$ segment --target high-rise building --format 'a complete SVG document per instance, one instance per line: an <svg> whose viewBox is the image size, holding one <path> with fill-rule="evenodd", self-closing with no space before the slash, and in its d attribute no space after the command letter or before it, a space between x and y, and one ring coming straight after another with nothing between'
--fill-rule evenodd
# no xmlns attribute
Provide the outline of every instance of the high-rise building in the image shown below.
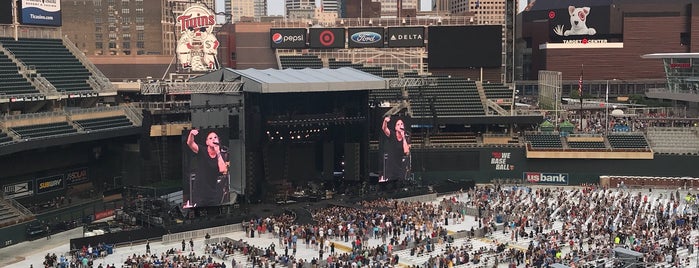
<svg viewBox="0 0 699 268"><path fill-rule="evenodd" d="M231 14L230 19L231 17L231 23L234 23L240 21L242 17L255 17L255 0L226 0L227 4L230 3L230 11L227 10L227 13Z"/></svg>
<svg viewBox="0 0 699 268"><path fill-rule="evenodd" d="M475 22L479 24L505 24L506 10L506 0L490 0L486 1L478 0L450 0L450 14L465 14L470 13L474 15Z"/></svg>
<svg viewBox="0 0 699 268"><path fill-rule="evenodd" d="M450 6L451 0L432 0L431 7L431 11L444 12L449 12L450 10Z"/></svg>
<svg viewBox="0 0 699 268"><path fill-rule="evenodd" d="M262 17L268 16L267 15L267 8L268 8L267 4L267 0L254 0L254 16L256 20L258 20Z"/></svg>
<svg viewBox="0 0 699 268"><path fill-rule="evenodd" d="M62 32L86 55L159 55L171 53L165 49L164 44L166 40L163 34L164 29L161 23L161 10L164 9L163 2L138 0L134 1L106 1L76 0L62 5Z"/></svg>
<svg viewBox="0 0 699 268"><path fill-rule="evenodd" d="M420 10L419 7L419 1L417 0L374 0L373 2L381 2L381 17L398 17L398 6L400 5L403 10L407 10L412 9L416 11L416 12ZM402 14L401 17L405 17Z"/></svg>
<svg viewBox="0 0 699 268"><path fill-rule="evenodd" d="M315 1L313 0L285 0L285 14L289 14L289 10L298 10L305 9L314 10L315 8Z"/></svg>
<svg viewBox="0 0 699 268"><path fill-rule="evenodd" d="M321 5L323 13L324 12L334 12L338 14L339 15L340 14L339 9L340 3L339 5L339 0L322 0Z"/></svg>

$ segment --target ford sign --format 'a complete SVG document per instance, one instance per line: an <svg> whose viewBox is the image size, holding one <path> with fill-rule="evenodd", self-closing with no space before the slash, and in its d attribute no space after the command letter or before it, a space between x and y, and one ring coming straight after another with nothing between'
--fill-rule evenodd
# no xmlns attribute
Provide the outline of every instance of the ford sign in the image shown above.
<svg viewBox="0 0 699 268"><path fill-rule="evenodd" d="M350 38L353 42L361 44L372 44L380 42L382 40L382 36L375 32L362 31L364 32L359 32L352 34Z"/></svg>

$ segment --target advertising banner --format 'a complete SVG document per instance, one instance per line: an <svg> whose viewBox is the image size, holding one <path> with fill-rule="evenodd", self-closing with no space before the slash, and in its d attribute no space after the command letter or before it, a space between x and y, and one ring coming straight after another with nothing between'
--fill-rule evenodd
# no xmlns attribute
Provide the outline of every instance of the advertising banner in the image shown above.
<svg viewBox="0 0 699 268"><path fill-rule="evenodd" d="M309 46L312 48L345 48L345 28L309 28Z"/></svg>
<svg viewBox="0 0 699 268"><path fill-rule="evenodd" d="M531 172L523 172L523 178L526 183L537 184L567 185L569 182L569 173L553 173Z"/></svg>
<svg viewBox="0 0 699 268"><path fill-rule="evenodd" d="M59 174L55 175L36 179L36 183L37 187L36 192L37 194L41 194L50 192L65 189L65 179L63 174Z"/></svg>
<svg viewBox="0 0 699 268"><path fill-rule="evenodd" d="M3 190L5 197L10 198L18 198L26 196L30 196L34 194L33 184L32 181L24 181L26 182L21 182L9 184L3 186Z"/></svg>
<svg viewBox="0 0 699 268"><path fill-rule="evenodd" d="M62 26L61 11L61 0L21 0L21 24L41 25L50 26Z"/></svg>
<svg viewBox="0 0 699 268"><path fill-rule="evenodd" d="M270 29L270 40L271 48L288 48L292 49L297 48L306 48L306 43L307 33L305 28L285 28L283 29Z"/></svg>
<svg viewBox="0 0 699 268"><path fill-rule="evenodd" d="M388 32L387 39L388 47L424 47L425 27L389 27Z"/></svg>
<svg viewBox="0 0 699 268"><path fill-rule="evenodd" d="M218 48L220 44L213 31L216 24L215 16L213 11L202 5L192 5L185 10L181 15L176 18L176 22L179 30L179 38L176 49L178 62L183 69L188 69L192 71L208 71L218 69L219 65L217 59Z"/></svg>
<svg viewBox="0 0 699 268"><path fill-rule="evenodd" d="M70 171L69 170L66 174L66 184L69 185L74 185L84 183L89 181L88 170L87 166L82 168L80 168Z"/></svg>
<svg viewBox="0 0 699 268"><path fill-rule="evenodd" d="M360 48L367 47L380 48L384 46L384 28L378 27L373 28L348 28L348 48Z"/></svg>

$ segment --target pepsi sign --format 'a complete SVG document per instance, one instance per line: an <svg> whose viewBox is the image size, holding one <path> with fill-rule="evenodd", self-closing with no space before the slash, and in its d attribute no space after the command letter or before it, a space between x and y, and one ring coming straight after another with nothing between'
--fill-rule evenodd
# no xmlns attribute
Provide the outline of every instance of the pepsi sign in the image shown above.
<svg viewBox="0 0 699 268"><path fill-rule="evenodd" d="M285 28L281 29L270 29L270 40L271 48L306 48L306 28Z"/></svg>
<svg viewBox="0 0 699 268"><path fill-rule="evenodd" d="M523 178L527 183L536 184L546 184L567 185L569 182L569 173L552 173L530 172L523 172Z"/></svg>
<svg viewBox="0 0 699 268"><path fill-rule="evenodd" d="M309 47L314 48L345 48L345 28L309 28Z"/></svg>
<svg viewBox="0 0 699 268"><path fill-rule="evenodd" d="M374 28L348 28L348 48L355 48L370 47L379 48L384 47L384 29L379 27Z"/></svg>

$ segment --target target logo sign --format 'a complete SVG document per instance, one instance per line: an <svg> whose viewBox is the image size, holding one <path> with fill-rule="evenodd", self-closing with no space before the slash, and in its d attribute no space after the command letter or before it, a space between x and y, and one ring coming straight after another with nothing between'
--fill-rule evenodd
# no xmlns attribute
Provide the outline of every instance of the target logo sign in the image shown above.
<svg viewBox="0 0 699 268"><path fill-rule="evenodd" d="M345 48L345 28L309 28L309 43L310 47L315 48Z"/></svg>
<svg viewBox="0 0 699 268"><path fill-rule="evenodd" d="M320 43L324 46L332 46L335 40L335 35L329 30L325 30L321 32L319 37Z"/></svg>

